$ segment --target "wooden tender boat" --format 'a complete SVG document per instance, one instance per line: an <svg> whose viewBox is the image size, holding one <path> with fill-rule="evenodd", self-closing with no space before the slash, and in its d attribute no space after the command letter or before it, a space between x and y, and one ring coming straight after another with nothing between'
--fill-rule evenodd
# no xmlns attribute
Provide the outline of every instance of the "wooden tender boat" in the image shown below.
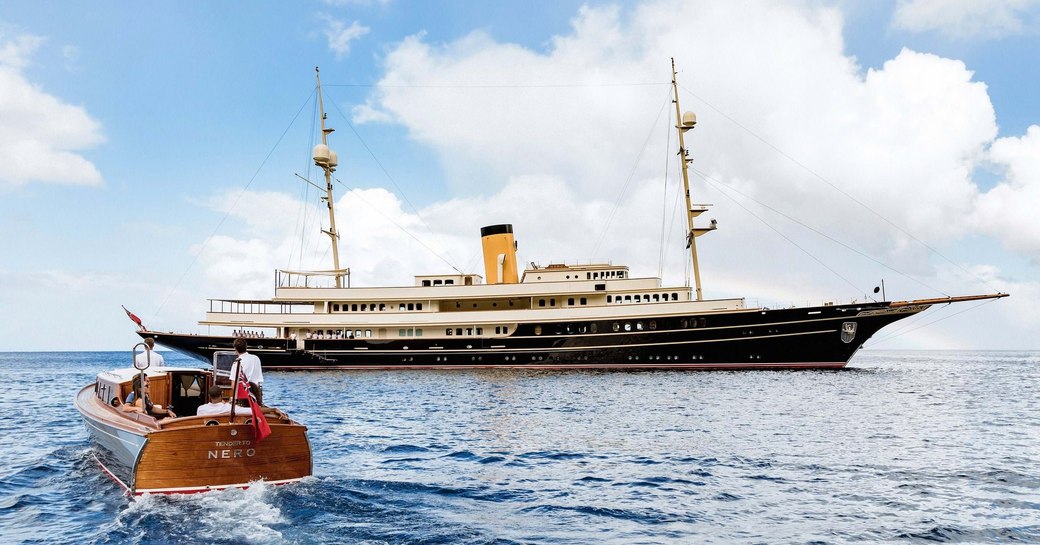
<svg viewBox="0 0 1040 545"><path fill-rule="evenodd" d="M221 385L230 398L229 374L218 371L215 361L229 357L225 351L214 356L214 370L174 367L162 367L147 369L124 368L99 373L95 382L82 388L75 397L75 406L82 415L95 447L95 455L103 470L130 495L153 493L191 493L230 488L245 488L257 480L276 485L297 481L312 474L311 451L304 426L294 421L283 411L269 407L261 408L272 433L257 442L249 407L236 407L235 415L195 416L196 409L206 401L206 393L213 384ZM142 374L149 377L147 394L153 403L172 410L177 417L164 417L125 411L119 406L131 391L134 377Z"/></svg>

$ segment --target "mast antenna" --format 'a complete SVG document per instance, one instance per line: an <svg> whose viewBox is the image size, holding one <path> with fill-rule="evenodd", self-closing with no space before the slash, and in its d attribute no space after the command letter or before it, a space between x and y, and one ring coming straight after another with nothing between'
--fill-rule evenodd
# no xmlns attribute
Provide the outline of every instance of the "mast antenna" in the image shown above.
<svg viewBox="0 0 1040 545"><path fill-rule="evenodd" d="M716 222L713 218L708 228L695 228L695 218L707 210L710 205L706 204L692 204L691 200L688 170L688 164L694 160L689 157L689 151L685 148L684 139L684 134L695 127L697 121L694 113L689 111L681 115L677 86L674 56L671 60L672 70L672 81L678 136L679 152L684 188L688 231L687 236L687 246L690 250L695 283L696 300L703 300L696 243L696 238L717 228Z"/></svg>
<svg viewBox="0 0 1040 545"><path fill-rule="evenodd" d="M331 240L335 280L337 288L343 287L342 282L343 272L340 268L338 243L339 235L336 228L333 193L333 179L332 174L338 165L338 155L328 147L328 137L335 129L326 127L326 114L323 107L323 98L321 88L319 67L316 66L317 94L322 134L322 143L315 146L313 152L313 157L315 164L323 169L326 183L326 195L323 200L327 203L330 225L329 230L322 230Z"/></svg>

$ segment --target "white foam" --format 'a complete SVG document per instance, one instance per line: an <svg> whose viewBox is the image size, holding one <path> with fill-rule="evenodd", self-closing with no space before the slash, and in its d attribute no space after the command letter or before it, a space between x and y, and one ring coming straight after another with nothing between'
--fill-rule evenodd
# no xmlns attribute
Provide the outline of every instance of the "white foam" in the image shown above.
<svg viewBox="0 0 1040 545"><path fill-rule="evenodd" d="M160 515L171 524L183 524L184 519L191 518L194 526L193 535L204 540L215 540L264 544L282 542L282 533L272 527L286 521L280 510L270 502L274 493L273 488L262 481L251 482L248 489L234 489L194 494L157 495L147 494L135 497L120 518L139 516L146 512Z"/></svg>

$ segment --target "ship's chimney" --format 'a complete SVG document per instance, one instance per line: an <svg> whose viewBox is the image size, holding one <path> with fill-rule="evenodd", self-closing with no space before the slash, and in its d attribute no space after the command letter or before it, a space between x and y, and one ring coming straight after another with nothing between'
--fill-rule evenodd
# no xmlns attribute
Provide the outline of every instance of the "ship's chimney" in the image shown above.
<svg viewBox="0 0 1040 545"><path fill-rule="evenodd" d="M485 278L487 284L518 283L518 277L516 257L516 247L511 223L481 227L482 244L485 268Z"/></svg>

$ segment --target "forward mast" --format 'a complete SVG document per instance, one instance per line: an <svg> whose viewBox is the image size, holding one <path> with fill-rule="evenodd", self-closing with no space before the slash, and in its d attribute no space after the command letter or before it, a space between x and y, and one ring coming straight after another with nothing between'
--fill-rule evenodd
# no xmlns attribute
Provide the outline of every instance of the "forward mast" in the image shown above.
<svg viewBox="0 0 1040 545"><path fill-rule="evenodd" d="M329 229L321 231L330 237L331 241L333 261L334 268L331 272L335 279L336 288L343 288L343 276L349 275L349 269L341 269L340 266L338 245L339 235L336 229L333 193L333 179L332 174L338 165L338 155L328 147L328 137L335 129L326 126L327 115L324 111L319 68L315 67L317 86L317 95L322 135L322 143L315 146L313 152L313 157L315 165L323 169L326 183L326 194L322 199L327 203L330 224Z"/></svg>

